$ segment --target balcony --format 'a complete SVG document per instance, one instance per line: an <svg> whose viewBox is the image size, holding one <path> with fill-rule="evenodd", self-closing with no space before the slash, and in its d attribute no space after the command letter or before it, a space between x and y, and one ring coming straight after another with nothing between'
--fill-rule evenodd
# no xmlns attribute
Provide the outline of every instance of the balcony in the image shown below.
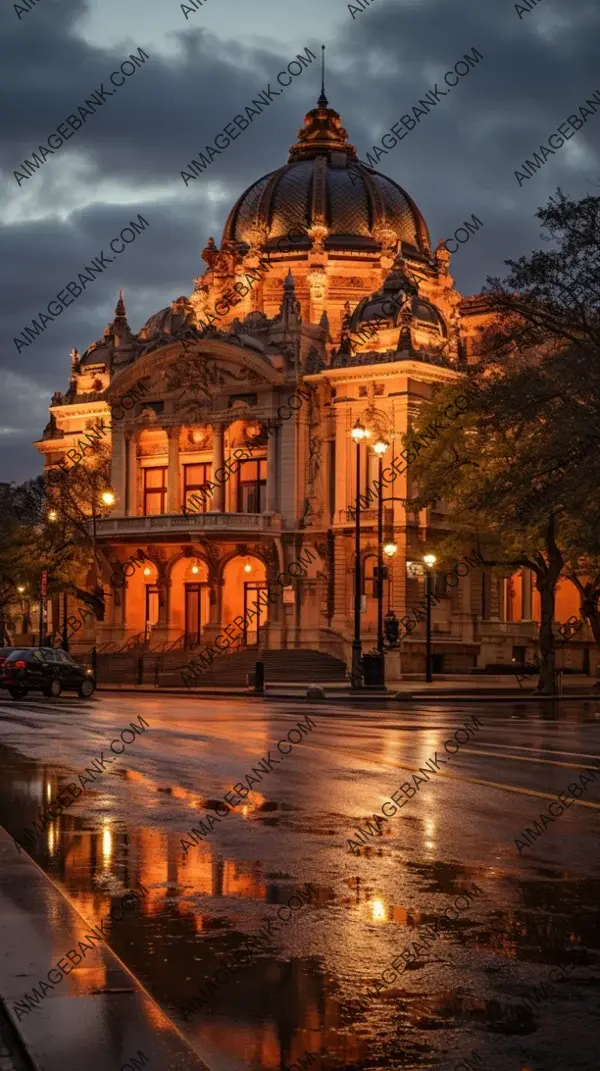
<svg viewBox="0 0 600 1071"><path fill-rule="evenodd" d="M145 516L113 517L96 520L96 533L98 538L107 537L114 538L145 535L154 538L175 533L179 534L193 532L211 532L236 535L271 531L278 526L278 516L271 514L230 513L192 513L186 515L182 513Z"/></svg>

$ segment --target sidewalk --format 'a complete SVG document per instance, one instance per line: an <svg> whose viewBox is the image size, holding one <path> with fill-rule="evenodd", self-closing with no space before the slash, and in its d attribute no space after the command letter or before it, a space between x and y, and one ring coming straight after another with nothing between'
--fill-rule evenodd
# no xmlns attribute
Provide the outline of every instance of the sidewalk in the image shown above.
<svg viewBox="0 0 600 1071"><path fill-rule="evenodd" d="M141 1051L148 1057L148 1071L170 1068L177 1071L210 1071L193 1051L173 1023L165 1015L105 943L98 944L38 1002L32 997L33 1010L17 1015L13 1005L36 987L39 996L41 981L49 991L48 974L92 930L55 885L26 853L19 855L9 834L0 826L0 1000L34 1071L64 1071L66 1066L88 1071L118 1071ZM4 1065L0 1039L0 1068L11 1070L8 1056ZM16 1071L24 1065L15 1058Z"/></svg>
<svg viewBox="0 0 600 1071"><path fill-rule="evenodd" d="M527 678L521 689L512 676L502 675L485 677L468 675L438 676L431 684L420 680L387 681L387 691L366 689L353 690L347 682L318 682L317 687L323 688L326 698L352 703L429 700L450 701L479 701L486 698L498 701L537 700L580 698L600 698L600 692L593 693L592 689L598 682L596 677L573 674L563 678L562 695L542 696L535 691L537 678ZM132 694L166 694L183 695L190 698L218 697L234 697L259 698L263 700L297 700L306 702L306 691L312 682L267 682L264 696L257 696L252 687L194 687L189 690L185 687L155 687L150 684L139 685L102 683L98 684L98 692L120 692Z"/></svg>

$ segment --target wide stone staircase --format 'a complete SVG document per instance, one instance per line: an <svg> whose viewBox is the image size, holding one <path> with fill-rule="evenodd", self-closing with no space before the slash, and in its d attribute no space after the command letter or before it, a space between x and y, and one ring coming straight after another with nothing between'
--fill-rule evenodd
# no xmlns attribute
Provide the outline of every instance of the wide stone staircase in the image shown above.
<svg viewBox="0 0 600 1071"><path fill-rule="evenodd" d="M106 654L99 653L97 659L97 675L99 683L140 683L166 687L182 687L187 682L181 677L186 668L196 657L202 648L189 650L178 649L161 653L140 650ZM259 657L265 664L265 681L267 685L275 683L299 683L307 686L312 683L334 682L343 683L346 679L346 665L344 661L324 652L302 649L262 650ZM248 675L253 672L259 655L256 648L243 648L221 654L211 666L189 682L191 686L210 687L241 687L247 684Z"/></svg>

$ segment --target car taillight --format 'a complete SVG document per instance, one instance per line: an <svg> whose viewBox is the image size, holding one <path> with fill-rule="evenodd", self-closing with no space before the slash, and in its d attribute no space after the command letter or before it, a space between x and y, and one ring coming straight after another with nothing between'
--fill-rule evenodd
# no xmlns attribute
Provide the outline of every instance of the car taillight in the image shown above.
<svg viewBox="0 0 600 1071"><path fill-rule="evenodd" d="M19 660L12 663L11 664L14 668L25 669L27 668L27 663L23 660Z"/></svg>

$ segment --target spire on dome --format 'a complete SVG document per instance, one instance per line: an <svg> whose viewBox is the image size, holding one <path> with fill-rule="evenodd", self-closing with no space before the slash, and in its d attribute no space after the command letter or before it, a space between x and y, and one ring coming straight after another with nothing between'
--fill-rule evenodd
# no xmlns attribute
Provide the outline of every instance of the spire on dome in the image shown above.
<svg viewBox="0 0 600 1071"><path fill-rule="evenodd" d="M125 293L121 288L119 292L119 297L115 309L115 318L121 318L126 319L126 311L123 294Z"/></svg>
<svg viewBox="0 0 600 1071"><path fill-rule="evenodd" d="M321 94L318 100L318 107L326 108L328 105L328 100L325 94L325 54L326 46L322 44L322 75Z"/></svg>
<svg viewBox="0 0 600 1071"><path fill-rule="evenodd" d="M113 321L108 326L105 331L105 336L108 340L112 337L114 348L116 352L115 361L116 364L122 363L121 356L124 356L126 361L130 358L132 351L131 347L133 336L128 323L124 298L124 291L120 288L119 297L116 304Z"/></svg>
<svg viewBox="0 0 600 1071"><path fill-rule="evenodd" d="M288 159L288 164L300 160L312 159L332 152L347 153L347 162L359 162L355 147L349 143L347 131L342 127L339 114L328 106L329 102L325 94L325 46L322 45L322 73L321 92L316 107L307 113L304 119L304 127L299 130L297 142L291 147Z"/></svg>

